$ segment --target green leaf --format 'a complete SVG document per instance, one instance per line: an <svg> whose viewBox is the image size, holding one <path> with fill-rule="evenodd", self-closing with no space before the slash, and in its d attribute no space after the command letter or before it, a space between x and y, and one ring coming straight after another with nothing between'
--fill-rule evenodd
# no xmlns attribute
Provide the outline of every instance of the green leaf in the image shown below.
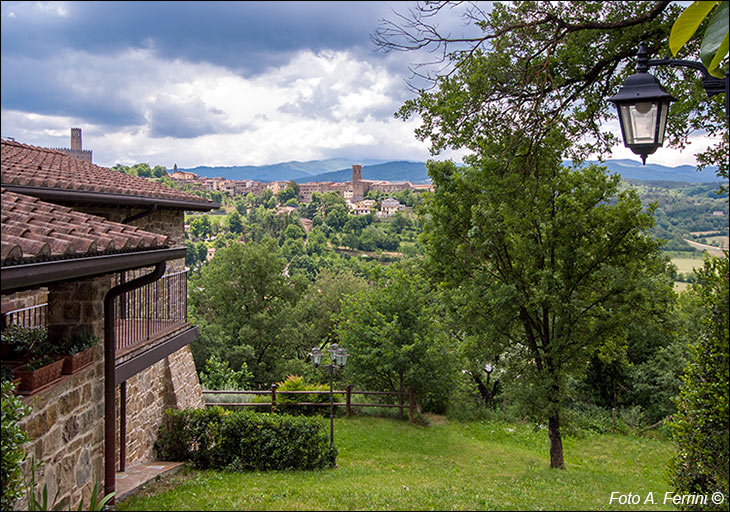
<svg viewBox="0 0 730 512"><path fill-rule="evenodd" d="M730 43L730 33L726 33L726 34L711 63L707 67L710 74L718 78L723 78L724 74L720 68L720 64L724 58L728 54Z"/></svg>
<svg viewBox="0 0 730 512"><path fill-rule="evenodd" d="M717 1L695 1L682 12L675 22L672 28L669 39L669 46L672 54L676 56L678 50L684 46L689 39L693 36L697 29L711 11L718 3Z"/></svg>
<svg viewBox="0 0 730 512"><path fill-rule="evenodd" d="M703 38L700 51L700 56L703 63L707 68L711 75L719 78L723 78L724 74L719 71L719 64L728 52L728 35L730 32L730 23L728 19L730 2L723 0L719 5L710 21Z"/></svg>

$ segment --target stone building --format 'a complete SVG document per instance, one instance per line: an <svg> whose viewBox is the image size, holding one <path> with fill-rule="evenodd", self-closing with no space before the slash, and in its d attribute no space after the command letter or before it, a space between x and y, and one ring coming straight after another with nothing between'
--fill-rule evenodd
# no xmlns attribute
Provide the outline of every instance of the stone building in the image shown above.
<svg viewBox="0 0 730 512"><path fill-rule="evenodd" d="M79 128L71 128L71 134L70 136L71 148L57 148L57 150L69 156L83 161L88 163L92 163L92 150L82 150L82 130Z"/></svg>
<svg viewBox="0 0 730 512"><path fill-rule="evenodd" d="M154 460L153 442L165 408L203 407L202 396L189 345L197 339L197 328L187 323L184 224L184 211L209 211L219 206L209 201L136 176L131 176L70 157L60 151L2 140L2 250L0 260L3 323L25 323L27 311L42 312L37 322L47 325L51 341L82 329L91 331L103 341L97 348L94 363L77 373L67 375L24 399L33 409L20 423L32 440L26 447L30 457L43 463L35 479L74 508L82 497L86 504L96 482L105 494L113 491L129 466Z"/></svg>

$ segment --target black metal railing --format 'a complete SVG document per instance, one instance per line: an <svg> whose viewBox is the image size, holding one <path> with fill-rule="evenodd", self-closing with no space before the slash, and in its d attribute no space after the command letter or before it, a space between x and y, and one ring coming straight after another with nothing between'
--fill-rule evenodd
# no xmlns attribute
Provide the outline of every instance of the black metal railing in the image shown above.
<svg viewBox="0 0 730 512"><path fill-rule="evenodd" d="M117 314L116 327L116 348L118 352L128 350L139 344L154 338L165 332L178 327L187 321L187 269L163 275L159 280L121 295L117 300L115 309ZM133 279L137 276L130 272L117 275L117 284Z"/></svg>
<svg viewBox="0 0 730 512"><path fill-rule="evenodd" d="M3 327L14 325L31 328L38 327L45 327L47 323L47 312L48 304L44 303L38 305L12 310L2 315Z"/></svg>
<svg viewBox="0 0 730 512"><path fill-rule="evenodd" d="M125 351L182 325L187 321L187 269L164 275L157 281L124 294L117 298L115 306L116 316L116 351ZM47 326L47 317L48 303L8 311L2 315L3 326L16 325L27 327ZM114 279L114 286L133 280L138 272L131 271L117 274Z"/></svg>

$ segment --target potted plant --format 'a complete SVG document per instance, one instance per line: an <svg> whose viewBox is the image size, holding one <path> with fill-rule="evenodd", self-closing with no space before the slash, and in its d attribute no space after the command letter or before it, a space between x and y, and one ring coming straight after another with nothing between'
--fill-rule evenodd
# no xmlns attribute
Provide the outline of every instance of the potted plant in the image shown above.
<svg viewBox="0 0 730 512"><path fill-rule="evenodd" d="M62 378L61 372L63 365L63 359L49 354L31 360L29 363L14 370L15 375L21 379L18 390L21 394L31 394L47 386L56 382Z"/></svg>
<svg viewBox="0 0 730 512"><path fill-rule="evenodd" d="M1 331L0 338L2 349L2 360L7 361L14 360L23 363L28 362L32 356L41 352L47 348L48 336L46 328L41 326L30 328L12 324Z"/></svg>
<svg viewBox="0 0 730 512"><path fill-rule="evenodd" d="M82 331L73 334L62 341L59 350L64 356L64 361L62 371L63 374L72 374L77 372L91 364L94 359L94 347L99 343L100 339L87 331Z"/></svg>

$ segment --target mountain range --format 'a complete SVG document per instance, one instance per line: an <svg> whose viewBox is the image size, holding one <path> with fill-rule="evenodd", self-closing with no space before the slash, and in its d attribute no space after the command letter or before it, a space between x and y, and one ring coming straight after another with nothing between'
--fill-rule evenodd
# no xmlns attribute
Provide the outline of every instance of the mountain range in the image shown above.
<svg viewBox="0 0 730 512"><path fill-rule="evenodd" d="M253 180L265 182L273 181L318 182L322 181L343 182L351 180L352 175L351 164L356 163L362 165L362 177L367 180L406 181L416 184L430 182L424 162L335 158L303 162L294 161L258 166L242 166L216 167L202 166L178 170L191 172L204 177L221 177L234 180ZM716 167L709 167L698 173L696 167L688 165L672 167L651 163L644 165L637 161L626 159L604 161L610 173L619 173L625 179L632 179L644 181L669 181L695 183L704 183L721 181L716 174Z"/></svg>

